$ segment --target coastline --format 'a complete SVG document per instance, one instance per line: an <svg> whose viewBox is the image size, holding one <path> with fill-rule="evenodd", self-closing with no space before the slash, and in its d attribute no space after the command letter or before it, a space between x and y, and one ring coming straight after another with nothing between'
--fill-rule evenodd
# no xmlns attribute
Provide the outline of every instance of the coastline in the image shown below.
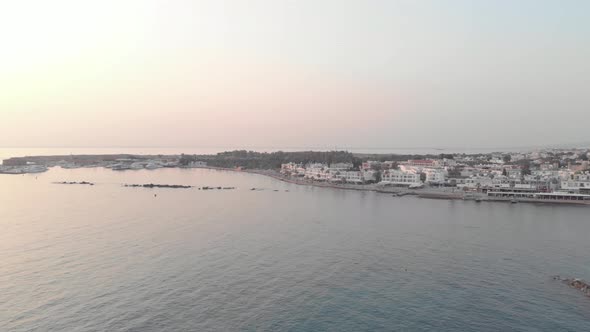
<svg viewBox="0 0 590 332"><path fill-rule="evenodd" d="M437 190L432 188L426 189L409 189L398 187L379 187L375 184L363 185L346 185L321 182L307 181L305 180L299 181L281 175L277 172L272 170L241 170L230 168L223 168L208 166L204 167L198 167L204 169L217 170L255 174L270 177L280 181L297 185L344 190L365 191L388 194L398 197L410 195L418 198L448 200L461 200L478 202L501 202L510 204L515 202L510 199L489 197L482 194L475 197L470 197L464 192L456 190ZM581 206L590 206L590 202L580 201L564 201L533 199L526 199L520 198L516 203L539 204L544 205L549 204Z"/></svg>
<svg viewBox="0 0 590 332"><path fill-rule="evenodd" d="M281 175L277 172L272 170L241 170L230 168L223 168L207 166L205 167L199 167L203 169L217 170L255 174L270 177L280 181L297 185L344 190L364 191L381 193L386 194L391 194L397 196L405 196L407 195L416 196L420 198L443 199L453 200L464 199L464 193L456 190L445 190L421 189L410 189L399 187L385 187L374 184L353 185L351 184L339 184L313 181L292 179Z"/></svg>
<svg viewBox="0 0 590 332"><path fill-rule="evenodd" d="M503 197L494 197L489 195L484 192L466 192L454 187L431 187L415 188L387 186L376 184L350 184L323 182L286 176L273 169L260 169L252 168L248 169L208 166L203 165L201 166L185 167L176 165L165 165L160 167L185 168L195 168L236 172L240 172L265 176L270 177L276 180L297 185L344 190L367 191L385 194L389 194L395 197L400 197L409 195L429 199L454 200L460 200L480 202L493 202L514 203L551 204L585 206L590 206L590 200L542 199L544 198L520 197L513 198ZM39 156L35 157L25 157L26 160L31 160L39 162L44 162L39 165L23 166L27 168L34 167L42 167L42 171L46 171L49 168L55 167L70 168L79 168L77 167L65 167L69 165L60 165L59 161L64 159L64 156ZM98 167L105 167L96 161L97 156L86 155L77 157L86 161L81 167L87 168ZM121 155L110 155L100 157L104 160L117 160ZM5 174L15 174L36 173L38 172L28 168L25 172L11 172ZM128 167L123 169L111 168L118 171L130 170L137 169ZM143 156L144 161L148 156ZM10 167L21 167L19 166L7 166ZM144 169L155 169L146 167Z"/></svg>

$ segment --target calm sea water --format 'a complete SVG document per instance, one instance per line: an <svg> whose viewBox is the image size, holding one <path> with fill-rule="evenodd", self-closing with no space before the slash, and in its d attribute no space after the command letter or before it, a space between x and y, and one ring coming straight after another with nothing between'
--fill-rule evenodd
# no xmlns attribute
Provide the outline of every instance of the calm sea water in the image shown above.
<svg viewBox="0 0 590 332"><path fill-rule="evenodd" d="M36 175L0 176L0 331L590 331L590 298L550 278L555 274L590 279L590 208L577 207L432 200L292 185L257 175L217 171L169 169L119 172L103 169L55 170ZM120 184L148 182L202 186L237 186L234 191L214 191L126 188ZM96 181L94 187L57 185L53 181ZM262 191L250 191L251 186L266 189Z"/></svg>

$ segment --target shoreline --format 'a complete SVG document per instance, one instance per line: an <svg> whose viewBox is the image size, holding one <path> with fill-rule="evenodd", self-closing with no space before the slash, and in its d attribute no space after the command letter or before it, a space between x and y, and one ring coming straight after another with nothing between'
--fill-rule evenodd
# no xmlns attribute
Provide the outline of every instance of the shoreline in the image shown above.
<svg viewBox="0 0 590 332"><path fill-rule="evenodd" d="M417 198L447 200L458 200L480 202L502 202L510 204L514 203L511 199L505 198L498 198L481 195L477 197L466 197L466 193L458 190L452 191L420 189L407 189L399 187L387 188L378 188L375 184L371 185L341 185L322 182L299 181L282 176L275 171L269 170L240 170L229 168L223 168L207 166L198 168L204 169L217 170L255 174L269 177L284 182L297 185L344 190L365 191L386 194L391 194L397 197L408 196L416 196ZM533 199L527 199L519 198L516 203L536 204L543 205L549 204L581 206L590 206L590 202L580 201L564 201Z"/></svg>
<svg viewBox="0 0 590 332"><path fill-rule="evenodd" d="M369 191L383 193L390 193L392 194L405 192L402 190L387 190L370 187L372 185L344 185L322 182L300 181L282 176L275 171L269 170L238 170L231 168L225 168L206 166L208 167L197 167L203 169L217 170L260 175L272 178L280 181L297 185L345 190L364 191ZM416 193L407 193L411 195L419 195Z"/></svg>
<svg viewBox="0 0 590 332"><path fill-rule="evenodd" d="M503 197L491 197L483 193L466 192L450 187L442 187L410 189L405 187L392 187L380 186L377 184L343 184L295 179L281 175L277 170L253 169L241 169L210 166L202 166L198 167L172 167L182 169L203 169L225 171L253 174L269 177L279 181L302 186L307 186L340 190L347 190L373 192L385 194L389 194L395 197L411 196L415 196L419 198L445 200L459 200L479 202L491 202L518 203L562 205L590 206L590 201L544 199L522 198L514 199ZM102 167L97 165L84 167L86 168ZM5 175L22 175L18 173L8 173Z"/></svg>

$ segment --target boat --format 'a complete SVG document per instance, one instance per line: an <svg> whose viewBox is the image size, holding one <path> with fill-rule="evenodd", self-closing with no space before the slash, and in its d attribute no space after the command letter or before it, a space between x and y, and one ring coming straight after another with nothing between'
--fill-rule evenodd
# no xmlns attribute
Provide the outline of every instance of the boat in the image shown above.
<svg viewBox="0 0 590 332"><path fill-rule="evenodd" d="M49 169L46 166L42 165L25 165L21 166L0 166L0 174L15 174L19 175L21 174L36 173L40 173L45 172Z"/></svg>
<svg viewBox="0 0 590 332"><path fill-rule="evenodd" d="M144 167L149 170L150 170L162 168L163 166L159 164L155 163L149 163Z"/></svg>
<svg viewBox="0 0 590 332"><path fill-rule="evenodd" d="M128 170L132 168L128 165L124 164L116 164L111 167L112 170L119 171Z"/></svg>
<svg viewBox="0 0 590 332"><path fill-rule="evenodd" d="M144 169L145 165L145 163L139 162L134 162L136 163L132 163L129 167L131 168L129 169L137 170Z"/></svg>
<svg viewBox="0 0 590 332"><path fill-rule="evenodd" d="M67 164L62 164L59 166L63 169L73 169L80 168L80 166L74 163L65 163Z"/></svg>

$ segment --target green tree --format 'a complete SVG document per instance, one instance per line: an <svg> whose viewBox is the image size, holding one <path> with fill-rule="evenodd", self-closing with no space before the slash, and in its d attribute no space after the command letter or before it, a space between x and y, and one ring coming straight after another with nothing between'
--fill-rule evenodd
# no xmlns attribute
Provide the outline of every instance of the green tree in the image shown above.
<svg viewBox="0 0 590 332"><path fill-rule="evenodd" d="M527 160L523 163L521 171L521 174L524 178L525 175L529 175L531 174L530 165L530 160Z"/></svg>
<svg viewBox="0 0 590 332"><path fill-rule="evenodd" d="M372 170L377 171L381 170L381 164L372 164L371 167Z"/></svg>
<svg viewBox="0 0 590 332"><path fill-rule="evenodd" d="M196 161L197 157L194 155L186 155L183 153L180 158L179 160L179 164L185 166L189 164L190 162L195 161Z"/></svg>
<svg viewBox="0 0 590 332"><path fill-rule="evenodd" d="M459 168L455 167L448 170L448 174L449 178L457 178L461 176L461 173Z"/></svg>
<svg viewBox="0 0 590 332"><path fill-rule="evenodd" d="M375 182L377 183L381 182L382 178L382 174L381 171L376 171L375 174Z"/></svg>
<svg viewBox="0 0 590 332"><path fill-rule="evenodd" d="M454 155L450 154L440 154L439 157L441 159L454 159Z"/></svg>

